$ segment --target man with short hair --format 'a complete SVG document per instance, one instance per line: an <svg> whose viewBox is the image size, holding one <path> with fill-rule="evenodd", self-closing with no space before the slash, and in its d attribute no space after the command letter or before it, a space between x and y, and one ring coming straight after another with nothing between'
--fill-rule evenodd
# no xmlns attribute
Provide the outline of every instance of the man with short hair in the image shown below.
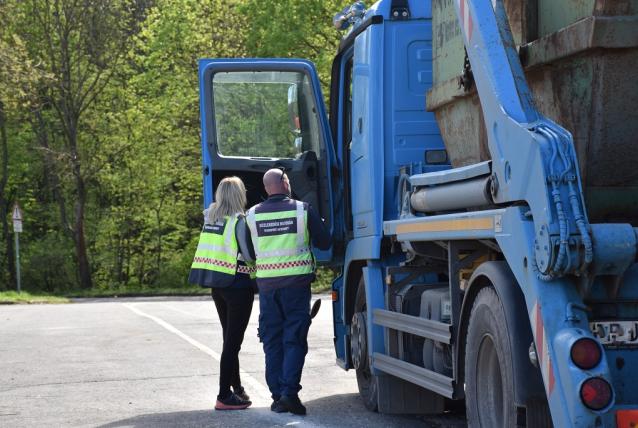
<svg viewBox="0 0 638 428"><path fill-rule="evenodd" d="M271 410L278 413L287 412L305 416L306 410L298 396L303 365L308 350L307 335L311 321L310 312L311 284L315 278L315 263L310 244L324 250L331 246L330 234L317 212L307 203L292 199L289 179L282 169L269 169L262 180L269 199L249 209L247 216L247 223L256 261L256 273L260 304L259 335L264 347L266 362L266 380L273 398Z"/></svg>

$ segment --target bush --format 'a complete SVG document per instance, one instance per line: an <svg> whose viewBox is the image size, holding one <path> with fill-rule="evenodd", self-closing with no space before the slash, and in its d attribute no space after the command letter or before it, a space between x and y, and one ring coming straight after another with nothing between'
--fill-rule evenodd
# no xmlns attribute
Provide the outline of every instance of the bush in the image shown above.
<svg viewBox="0 0 638 428"><path fill-rule="evenodd" d="M332 287L332 282L336 276L333 270L326 268L321 267L317 269L316 278L312 285L312 289L313 293L329 292Z"/></svg>
<svg viewBox="0 0 638 428"><path fill-rule="evenodd" d="M77 287L77 278L75 274L73 243L67 238L58 233L52 232L47 234L41 240L21 243L22 283L22 288L30 291L63 292Z"/></svg>
<svg viewBox="0 0 638 428"><path fill-rule="evenodd" d="M154 285L161 288L166 287L175 287L188 286L188 277L195 253L198 243L199 235L195 235L185 248L178 252L174 253L173 257L166 261L162 266L162 270Z"/></svg>

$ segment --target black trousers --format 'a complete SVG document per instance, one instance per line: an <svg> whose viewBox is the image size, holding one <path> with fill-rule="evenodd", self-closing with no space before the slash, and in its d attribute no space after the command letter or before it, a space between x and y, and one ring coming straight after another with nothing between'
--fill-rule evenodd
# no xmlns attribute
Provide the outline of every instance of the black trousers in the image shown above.
<svg viewBox="0 0 638 428"><path fill-rule="evenodd" d="M222 327L223 333L223 347L220 364L220 378L218 399L223 400L231 394L230 386L236 391L242 388L239 372L239 361L238 356L251 313L254 299L253 289L247 287L237 288L231 286L226 288L212 288L212 296L215 303Z"/></svg>

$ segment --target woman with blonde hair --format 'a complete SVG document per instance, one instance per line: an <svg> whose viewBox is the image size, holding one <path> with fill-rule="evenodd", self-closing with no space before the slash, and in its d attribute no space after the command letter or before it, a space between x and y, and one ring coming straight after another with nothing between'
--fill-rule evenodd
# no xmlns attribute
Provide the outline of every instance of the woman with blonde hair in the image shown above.
<svg viewBox="0 0 638 428"><path fill-rule="evenodd" d="M215 201L204 212L204 225L189 277L189 282L211 288L213 297L223 330L223 349L220 362L219 392L215 406L215 410L234 410L245 409L252 404L240 381L238 356L252 310L255 286L252 278L254 270L250 265L250 255L246 242L246 225L244 215L246 204L246 189L241 179L237 177L226 177L220 181L215 194Z"/></svg>

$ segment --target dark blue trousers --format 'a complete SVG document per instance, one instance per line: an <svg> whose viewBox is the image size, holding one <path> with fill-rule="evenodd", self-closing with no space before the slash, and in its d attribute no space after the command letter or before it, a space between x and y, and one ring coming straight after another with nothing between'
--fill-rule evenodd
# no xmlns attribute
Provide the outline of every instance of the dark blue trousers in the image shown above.
<svg viewBox="0 0 638 428"><path fill-rule="evenodd" d="M301 388L300 381L305 358L308 350L307 337L311 321L309 313L311 293L309 285L304 287L287 287L265 291L260 290L259 299L260 303L259 332L265 354L266 364L266 380L274 400L283 395L290 396L296 396Z"/></svg>

